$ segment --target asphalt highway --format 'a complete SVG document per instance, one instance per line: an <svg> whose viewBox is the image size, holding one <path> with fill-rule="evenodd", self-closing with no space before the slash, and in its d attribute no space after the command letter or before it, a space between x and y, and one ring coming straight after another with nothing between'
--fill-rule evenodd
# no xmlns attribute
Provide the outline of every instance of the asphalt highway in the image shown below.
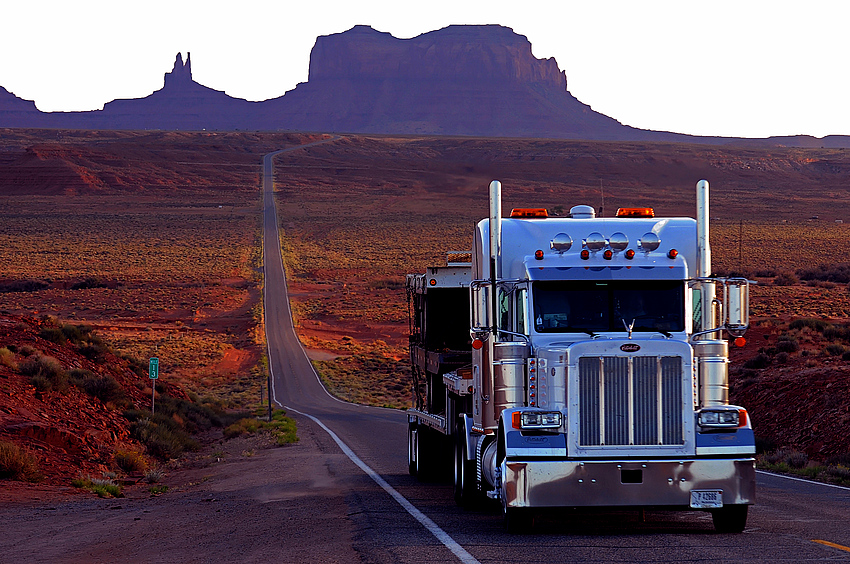
<svg viewBox="0 0 850 564"><path fill-rule="evenodd" d="M349 482L345 498L355 530L353 547L363 562L521 562L767 562L850 561L850 489L814 483L763 473L758 473L757 505L751 508L747 529L741 535L716 534L707 512L647 512L643 516L637 511L570 512L540 517L530 535L505 534L500 513L490 507L472 511L456 507L449 482L421 483L407 474L406 419L404 412L349 404L331 397L321 384L295 334L287 297L285 272L281 261L278 211L285 217L285 201L275 210L273 160L278 151L264 158L264 218L265 318L270 369L273 377L273 399L298 420L299 429L310 430L328 452L343 452L351 462L343 471ZM304 152L316 143L283 150ZM318 143L334 143L335 137Z"/></svg>

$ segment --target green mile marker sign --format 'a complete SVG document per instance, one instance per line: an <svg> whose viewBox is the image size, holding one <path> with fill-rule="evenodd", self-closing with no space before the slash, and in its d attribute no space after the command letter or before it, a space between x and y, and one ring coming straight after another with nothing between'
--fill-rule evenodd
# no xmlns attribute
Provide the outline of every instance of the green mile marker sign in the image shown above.
<svg viewBox="0 0 850 564"><path fill-rule="evenodd" d="M159 362L158 358L150 358L149 363L149 375L150 379L157 379L159 370Z"/></svg>

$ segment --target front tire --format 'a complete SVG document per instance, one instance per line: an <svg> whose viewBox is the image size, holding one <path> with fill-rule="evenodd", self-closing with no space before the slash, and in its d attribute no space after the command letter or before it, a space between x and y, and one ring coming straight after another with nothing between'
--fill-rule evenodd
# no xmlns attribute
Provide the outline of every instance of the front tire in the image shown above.
<svg viewBox="0 0 850 564"><path fill-rule="evenodd" d="M416 460L416 451L417 429L416 423L410 421L408 425L408 471L410 475L415 477L417 475Z"/></svg>
<svg viewBox="0 0 850 564"><path fill-rule="evenodd" d="M459 426L455 443L454 470L454 497L457 504L462 507L470 507L474 505L477 500L478 494L476 470L476 460L468 460L468 450L465 429Z"/></svg>
<svg viewBox="0 0 850 564"><path fill-rule="evenodd" d="M728 505L718 509L712 510L712 518L715 529L718 533L740 533L745 529L748 515L748 505Z"/></svg>

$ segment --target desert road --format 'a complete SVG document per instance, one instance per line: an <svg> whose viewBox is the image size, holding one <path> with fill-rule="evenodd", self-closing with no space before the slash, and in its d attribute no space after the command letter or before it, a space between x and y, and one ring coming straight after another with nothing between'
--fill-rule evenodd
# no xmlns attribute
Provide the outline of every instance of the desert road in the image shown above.
<svg viewBox="0 0 850 564"><path fill-rule="evenodd" d="M495 511L465 511L455 506L450 483L421 484L407 474L406 419L404 412L353 405L334 399L322 387L294 332L286 291L285 275L280 255L278 211L285 217L285 200L279 201L280 210L275 209L273 160L278 151L264 158L264 209L265 317L274 400L298 419L299 431L312 432L327 453L344 453L347 458L339 467L349 478L344 496L352 526L351 541L362 562L668 562L672 561L763 562L850 561L850 489L813 483L762 473L758 475L758 504L751 509L747 530L739 535L716 534L708 513L648 512L642 521L636 511L584 512L540 519L531 535L508 535L503 531L501 515ZM287 149L307 152L315 143ZM329 540L336 532L327 530ZM318 143L333 143L334 138Z"/></svg>

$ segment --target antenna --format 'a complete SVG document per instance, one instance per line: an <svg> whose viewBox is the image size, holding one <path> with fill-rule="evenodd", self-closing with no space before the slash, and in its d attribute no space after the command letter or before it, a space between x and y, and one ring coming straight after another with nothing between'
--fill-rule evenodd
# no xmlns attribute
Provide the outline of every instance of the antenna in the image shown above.
<svg viewBox="0 0 850 564"><path fill-rule="evenodd" d="M604 206L604 193L603 182L601 178L600 181L601 203L599 210L598 216L603 218Z"/></svg>

